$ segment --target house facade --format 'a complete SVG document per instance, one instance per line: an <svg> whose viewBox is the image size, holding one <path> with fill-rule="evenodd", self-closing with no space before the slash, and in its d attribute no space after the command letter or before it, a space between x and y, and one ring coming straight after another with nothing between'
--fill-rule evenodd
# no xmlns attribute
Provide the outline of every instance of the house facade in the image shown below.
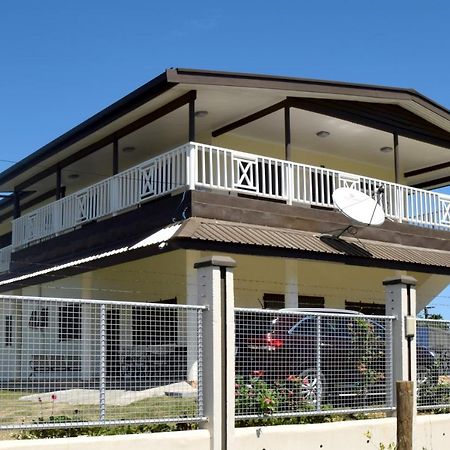
<svg viewBox="0 0 450 450"><path fill-rule="evenodd" d="M450 283L450 196L438 190L450 184L450 111L414 90L294 78L185 69L170 69L0 174L1 191L8 194L0 202L0 291L5 294L52 297L143 301L188 304L199 304L194 263L203 256L220 253L235 258L235 306L252 308L309 307L346 308L381 314L384 310L383 279L407 274L416 278L418 310L425 306ZM89 311L69 305L69 310L35 307L31 301L19 310L5 299L1 304L0 331L7 360L9 350L20 346L24 356L1 373L2 378L30 375L30 360L48 351L31 345L41 333L53 333L58 344L56 355L79 352L80 357L64 364L88 379L93 374L83 361L83 341ZM341 187L356 189L377 200L387 217L382 226L355 226L334 206L332 192ZM119 335L133 335L133 314L112 319Z"/></svg>

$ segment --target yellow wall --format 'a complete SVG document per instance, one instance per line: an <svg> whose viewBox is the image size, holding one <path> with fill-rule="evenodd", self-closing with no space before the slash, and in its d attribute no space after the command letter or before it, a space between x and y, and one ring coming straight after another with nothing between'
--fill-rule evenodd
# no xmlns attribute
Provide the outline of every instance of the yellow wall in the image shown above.
<svg viewBox="0 0 450 450"><path fill-rule="evenodd" d="M323 296L327 307L341 308L345 307L345 300L384 303L384 288L382 284L384 279L406 273L385 269L358 267L335 263L244 255L228 254L238 263L235 272L235 305L242 307L260 307L264 293L275 293L288 295L298 288L298 295ZM22 295L36 295L71 298L87 298L117 300L154 301L177 297L179 303L186 303L188 276L196 273L192 270L193 262L212 254L207 252L177 250L173 252L167 253L98 270L33 287L22 289ZM417 273L407 273L417 279L417 294L418 310L422 309L435 296L450 283L450 277ZM287 271L287 260L294 269L293 275ZM296 277L297 281L292 289L287 283L292 281L292 277Z"/></svg>
<svg viewBox="0 0 450 450"><path fill-rule="evenodd" d="M393 171L376 165L364 164L363 162L350 159L336 157L328 153L312 152L292 145L292 151L293 161L318 167L323 165L327 168L389 181L393 181ZM225 134L213 139L212 145L220 146L249 153L254 153L259 155L281 159L285 159L284 143L275 143L239 136L235 134Z"/></svg>
<svg viewBox="0 0 450 450"><path fill-rule="evenodd" d="M23 288L24 295L37 295L70 298L83 298L115 300L155 301L177 297L181 302L185 301L186 284L185 279L185 251L176 251L93 271L43 284L39 287Z"/></svg>

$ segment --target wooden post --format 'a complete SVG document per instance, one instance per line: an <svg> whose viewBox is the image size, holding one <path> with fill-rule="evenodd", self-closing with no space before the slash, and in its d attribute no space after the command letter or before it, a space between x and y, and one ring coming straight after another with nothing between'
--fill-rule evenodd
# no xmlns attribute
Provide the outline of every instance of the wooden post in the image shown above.
<svg viewBox="0 0 450 450"><path fill-rule="evenodd" d="M400 180L400 172L399 151L399 138L398 133L396 130L393 134L394 148L394 161L395 179L395 183L399 184Z"/></svg>
<svg viewBox="0 0 450 450"><path fill-rule="evenodd" d="M414 391L414 382L410 381L397 381L396 385L397 401L397 450L413 450L413 428L414 406L414 399L413 395Z"/></svg>
<svg viewBox="0 0 450 450"><path fill-rule="evenodd" d="M189 101L189 112L188 123L189 121L188 127L189 129L188 134L188 138L189 142L192 142L196 140L196 136L195 117L195 109L196 91L194 95Z"/></svg>
<svg viewBox="0 0 450 450"><path fill-rule="evenodd" d="M113 144L113 152L112 169L113 175L116 175L118 173L119 169L119 150L118 141L117 137L114 137Z"/></svg>
<svg viewBox="0 0 450 450"><path fill-rule="evenodd" d="M19 218L21 214L20 195L20 194L19 190L15 188L14 191L14 203L13 218L15 219Z"/></svg>
<svg viewBox="0 0 450 450"><path fill-rule="evenodd" d="M284 109L284 117L285 139L285 160L290 161L292 160L291 145L291 136L290 115L290 108L288 104Z"/></svg>
<svg viewBox="0 0 450 450"><path fill-rule="evenodd" d="M61 169L60 165L57 166L56 175L56 200L58 200L62 198L62 176Z"/></svg>

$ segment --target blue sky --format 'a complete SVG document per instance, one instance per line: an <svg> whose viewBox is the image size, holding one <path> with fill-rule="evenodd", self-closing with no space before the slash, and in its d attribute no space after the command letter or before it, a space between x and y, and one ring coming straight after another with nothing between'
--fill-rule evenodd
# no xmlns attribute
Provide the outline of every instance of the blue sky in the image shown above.
<svg viewBox="0 0 450 450"><path fill-rule="evenodd" d="M0 171L27 155L169 67L188 67L297 76L407 87L412 87L450 109L450 39L448 31L450 20L450 3L446 0L421 1L413 0L380 0L376 2L360 0L285 1L267 2L248 0L219 2L205 1L187 1L153 2L149 0L65 0L1 0L0 6L0 128L2 139L0 150ZM450 288L434 301L450 319Z"/></svg>

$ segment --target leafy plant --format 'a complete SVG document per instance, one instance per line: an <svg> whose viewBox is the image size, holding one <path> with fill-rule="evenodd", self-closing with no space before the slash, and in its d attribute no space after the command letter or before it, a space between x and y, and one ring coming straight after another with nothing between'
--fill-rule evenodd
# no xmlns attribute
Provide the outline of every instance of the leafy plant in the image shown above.
<svg viewBox="0 0 450 450"><path fill-rule="evenodd" d="M356 318L349 323L349 331L351 335L353 344L355 351L354 355L357 372L360 374L359 393L365 401L375 385L381 382L385 379L384 369L384 363L385 353L382 338L377 332L375 323L363 318Z"/></svg>

